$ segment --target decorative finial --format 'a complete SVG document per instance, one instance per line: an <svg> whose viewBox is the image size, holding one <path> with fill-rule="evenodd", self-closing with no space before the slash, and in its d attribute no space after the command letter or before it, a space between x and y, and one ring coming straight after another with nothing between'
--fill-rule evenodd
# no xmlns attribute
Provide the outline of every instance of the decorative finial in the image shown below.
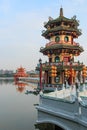
<svg viewBox="0 0 87 130"><path fill-rule="evenodd" d="M63 8L61 6L60 11L60 16L63 16Z"/></svg>

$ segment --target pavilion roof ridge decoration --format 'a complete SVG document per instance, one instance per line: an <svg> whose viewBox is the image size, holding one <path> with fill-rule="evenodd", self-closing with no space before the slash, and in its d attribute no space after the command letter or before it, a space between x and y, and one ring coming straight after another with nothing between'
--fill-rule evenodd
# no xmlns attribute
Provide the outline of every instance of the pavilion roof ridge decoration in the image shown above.
<svg viewBox="0 0 87 130"><path fill-rule="evenodd" d="M79 22L76 18L76 16L75 14L72 18L68 18L63 15L63 8L60 8L60 14L57 18L53 19L54 18L49 19L49 21L44 23L46 24L43 26L47 28L47 26L51 24L52 24L63 21L63 22L67 22L70 23L68 22L75 24L77 26L79 26Z"/></svg>

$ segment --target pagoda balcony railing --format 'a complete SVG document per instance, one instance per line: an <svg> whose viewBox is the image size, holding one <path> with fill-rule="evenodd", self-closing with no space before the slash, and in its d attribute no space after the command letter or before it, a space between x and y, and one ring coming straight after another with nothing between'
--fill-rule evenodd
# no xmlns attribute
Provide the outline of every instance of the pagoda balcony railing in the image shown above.
<svg viewBox="0 0 87 130"><path fill-rule="evenodd" d="M81 66L82 68L83 64L83 63L76 62L70 63L72 62L45 62L47 63L43 63L42 65L43 69L45 67L51 67L53 65L57 66L59 68L64 67L68 68L66 67L72 67L70 66L75 67L80 67Z"/></svg>
<svg viewBox="0 0 87 130"><path fill-rule="evenodd" d="M73 41L72 44L71 43L71 41L67 41L67 42L62 40L58 42L52 41L46 44L46 47L56 44L69 44L70 45L80 46L79 43L77 43Z"/></svg>
<svg viewBox="0 0 87 130"><path fill-rule="evenodd" d="M58 66L63 65L63 62L47 62L42 64L43 67L47 67L48 65L48 67L53 65Z"/></svg>

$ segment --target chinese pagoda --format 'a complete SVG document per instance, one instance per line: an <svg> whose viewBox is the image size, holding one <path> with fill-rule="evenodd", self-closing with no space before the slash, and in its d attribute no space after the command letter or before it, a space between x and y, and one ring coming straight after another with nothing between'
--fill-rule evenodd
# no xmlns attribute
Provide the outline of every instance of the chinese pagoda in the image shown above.
<svg viewBox="0 0 87 130"><path fill-rule="evenodd" d="M75 62L75 57L79 56L83 51L84 51L82 46L80 46L80 44L75 42L75 39L79 37L82 34L80 29L77 27L79 26L79 22L76 18L76 16L73 16L71 19L64 17L63 12L63 8L60 8L60 13L58 18L54 19L51 17L49 17L49 21L44 23L45 30L42 31L42 36L48 40L49 40L49 43L46 43L45 47L41 47L40 50L40 52L44 55L48 56L48 62L42 63L40 63L40 87L50 87L50 88L61 87L65 84L72 85L78 80L81 83L85 83L86 73L87 68L86 67L83 63L77 62ZM42 84L42 70L44 73L44 83L43 81L44 86Z"/></svg>
<svg viewBox="0 0 87 130"><path fill-rule="evenodd" d="M41 59L39 60L40 64L40 89L41 87L40 96L40 102L38 106L35 108L37 108L38 116L37 121L36 121L39 127L42 128L53 130L87 130L87 87L85 84L85 82L87 74L87 68L84 64L79 62L75 62L75 57L80 55L84 50L83 49L79 44L75 42L75 39L79 37L81 35L81 31L78 27L79 23L75 16L70 19L64 17L63 12L63 8L60 8L60 14L58 18L54 19L50 17L49 20L44 26L46 29L42 34L45 38L49 40L49 43L46 44L45 47L41 47L40 52L47 56L48 56L48 62L42 63ZM44 90L48 90L54 90L53 92L49 92L45 93ZM42 81L42 77L44 73L43 82Z"/></svg>
<svg viewBox="0 0 87 130"><path fill-rule="evenodd" d="M14 76L15 80L18 80L25 77L28 77L28 75L25 71L25 68L21 67L19 69L18 67L16 74Z"/></svg>

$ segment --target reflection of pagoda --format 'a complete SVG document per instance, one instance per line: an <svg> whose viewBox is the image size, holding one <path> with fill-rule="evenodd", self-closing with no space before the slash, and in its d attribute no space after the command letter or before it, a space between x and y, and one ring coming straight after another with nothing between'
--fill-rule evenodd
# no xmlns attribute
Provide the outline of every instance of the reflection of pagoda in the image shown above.
<svg viewBox="0 0 87 130"><path fill-rule="evenodd" d="M43 31L42 36L43 36L50 41L44 46L46 47L41 47L40 52L47 56L48 56L49 61L45 63L40 63L41 65L40 70L43 71L44 71L44 82L45 86L54 87L61 86L66 82L70 85L75 83L76 80L83 81L83 83L86 76L86 68L83 64L79 62L75 62L74 59L75 57L80 55L81 52L83 52L83 48L77 43L73 40L82 34L80 29L78 29L79 23L76 19L76 16L75 16L70 19L64 17L63 13L63 9L61 7L60 10L60 14L58 18L54 19L50 17L48 22L46 23L45 23L44 27L47 29ZM42 84L40 78L40 86ZM41 72L40 73L42 76Z"/></svg>
<svg viewBox="0 0 87 130"><path fill-rule="evenodd" d="M23 82L16 81L15 84L17 87L17 91L22 92L24 91L26 86L28 86L28 84Z"/></svg>
<svg viewBox="0 0 87 130"><path fill-rule="evenodd" d="M15 79L20 79L24 77L28 77L28 75L25 71L25 68L21 67L19 69L18 67L16 74L14 75Z"/></svg>

